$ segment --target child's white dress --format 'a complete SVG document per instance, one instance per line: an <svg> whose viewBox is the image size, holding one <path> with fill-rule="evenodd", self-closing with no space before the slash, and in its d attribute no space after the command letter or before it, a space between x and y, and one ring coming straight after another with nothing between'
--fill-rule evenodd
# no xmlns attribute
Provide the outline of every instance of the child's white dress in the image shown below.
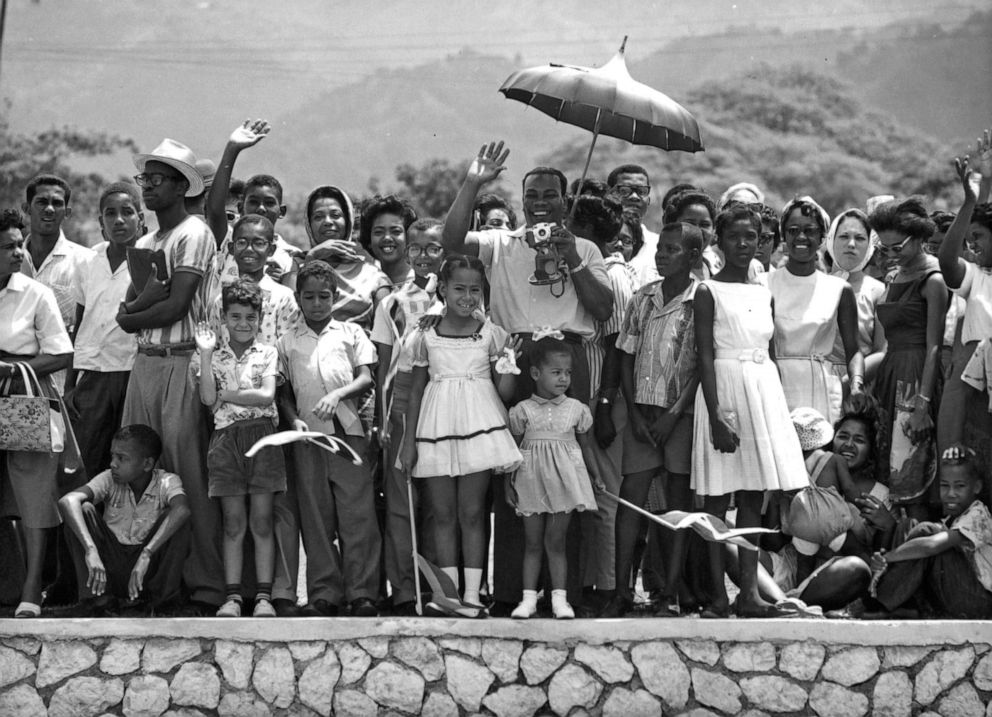
<svg viewBox="0 0 992 717"><path fill-rule="evenodd" d="M523 462L510 480L508 499L520 515L569 512L575 510L596 510L597 506L593 489L575 432L584 433L591 428L593 421L588 407L579 401L563 395L552 399L545 399L534 395L511 408L509 415L510 430L515 435L523 435L522 448Z"/></svg>
<svg viewBox="0 0 992 717"><path fill-rule="evenodd" d="M439 336L435 329L419 331L411 337L410 350L413 366L428 366L430 380L424 390L416 432L417 460L412 472L413 477L458 476L489 470L510 472L521 462L521 454L507 427L507 414L492 379L490 363L498 358L508 336L503 329L487 321L475 335L463 337Z"/></svg>
<svg viewBox="0 0 992 717"><path fill-rule="evenodd" d="M709 289L714 301L714 320L713 331L717 396L721 412L736 412L740 444L734 453L721 453L712 444L708 409L700 385L695 401L691 485L696 494L717 496L737 491L797 490L809 485L803 454L791 418L776 366L767 353L774 330L770 292L763 285L708 281L703 282Z"/></svg>

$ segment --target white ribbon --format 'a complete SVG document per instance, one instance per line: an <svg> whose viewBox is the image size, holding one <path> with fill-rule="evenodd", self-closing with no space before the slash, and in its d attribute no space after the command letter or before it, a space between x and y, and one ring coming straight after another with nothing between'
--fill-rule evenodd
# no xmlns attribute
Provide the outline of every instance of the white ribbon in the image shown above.
<svg viewBox="0 0 992 717"><path fill-rule="evenodd" d="M533 332L532 337L533 341L538 341L544 338L551 338L560 341L564 340L564 334L559 330L546 326Z"/></svg>

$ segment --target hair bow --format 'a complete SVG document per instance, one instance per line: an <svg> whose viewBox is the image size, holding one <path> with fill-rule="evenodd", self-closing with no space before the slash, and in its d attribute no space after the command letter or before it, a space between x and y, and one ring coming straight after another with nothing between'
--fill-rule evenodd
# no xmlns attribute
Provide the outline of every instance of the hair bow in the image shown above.
<svg viewBox="0 0 992 717"><path fill-rule="evenodd" d="M564 335L560 330L545 326L533 332L532 337L533 341L538 341L544 338L551 338L560 341L564 340Z"/></svg>

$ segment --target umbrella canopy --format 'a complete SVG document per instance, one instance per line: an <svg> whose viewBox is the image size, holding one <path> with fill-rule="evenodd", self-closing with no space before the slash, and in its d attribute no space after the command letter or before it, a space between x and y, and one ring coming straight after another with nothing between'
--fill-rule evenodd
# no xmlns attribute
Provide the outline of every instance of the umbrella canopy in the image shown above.
<svg viewBox="0 0 992 717"><path fill-rule="evenodd" d="M686 109L666 95L633 79L628 72L624 58L625 39L620 51L600 69L554 64L518 70L506 80L499 91L507 97L536 108L557 120L590 130L596 135L602 134L625 140L634 144L655 146L661 149L694 152L703 150L697 121Z"/></svg>

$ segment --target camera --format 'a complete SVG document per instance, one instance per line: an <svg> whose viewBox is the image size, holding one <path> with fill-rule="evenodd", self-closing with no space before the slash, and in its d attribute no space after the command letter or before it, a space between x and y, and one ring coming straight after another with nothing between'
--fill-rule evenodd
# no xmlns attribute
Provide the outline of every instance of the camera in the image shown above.
<svg viewBox="0 0 992 717"><path fill-rule="evenodd" d="M551 241L552 231L555 225L548 223L538 223L529 228L526 235L527 244L536 252L534 273L529 278L529 283L533 285L552 285L564 281L564 276L561 266L561 260L555 244Z"/></svg>

